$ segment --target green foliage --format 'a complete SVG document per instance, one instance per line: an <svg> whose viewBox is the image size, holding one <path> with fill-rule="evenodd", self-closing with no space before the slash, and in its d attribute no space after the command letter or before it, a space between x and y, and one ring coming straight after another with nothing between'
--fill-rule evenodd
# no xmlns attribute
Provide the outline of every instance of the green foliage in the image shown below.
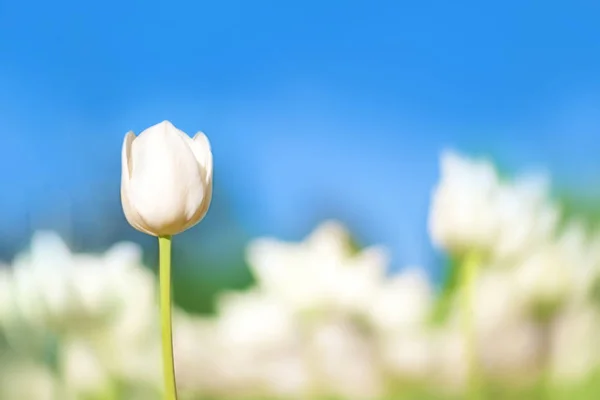
<svg viewBox="0 0 600 400"><path fill-rule="evenodd" d="M193 263L195 262L191 261L175 264L179 267L173 271L173 290L174 300L177 305L188 312L203 314L209 314L215 312L215 301L218 294L228 290L237 290L249 287L253 282L253 278L247 265L242 262L234 262L216 267L212 265Z"/></svg>
<svg viewBox="0 0 600 400"><path fill-rule="evenodd" d="M435 325L442 324L446 319L450 311L451 305L460 283L460 276L461 272L460 263L457 257L452 257L446 261L445 274L439 294L437 297L431 317L431 322Z"/></svg>
<svg viewBox="0 0 600 400"><path fill-rule="evenodd" d="M584 221L588 230L595 230L600 229L600 194L587 194L567 189L557 190L556 196L558 201L561 206L563 224L566 222L574 219Z"/></svg>

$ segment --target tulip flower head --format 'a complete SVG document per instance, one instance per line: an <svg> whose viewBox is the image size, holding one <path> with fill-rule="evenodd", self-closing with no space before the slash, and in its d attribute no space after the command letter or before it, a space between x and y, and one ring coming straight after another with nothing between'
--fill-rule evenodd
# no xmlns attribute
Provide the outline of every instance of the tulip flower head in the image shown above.
<svg viewBox="0 0 600 400"><path fill-rule="evenodd" d="M193 139L166 120L145 130L137 138L133 132L129 132L125 137L122 150L122 172L121 193L122 205L126 219L137 230L155 236L168 236L177 234L197 224L205 215L210 205L212 194L212 155L209 141L202 132L197 133Z"/></svg>

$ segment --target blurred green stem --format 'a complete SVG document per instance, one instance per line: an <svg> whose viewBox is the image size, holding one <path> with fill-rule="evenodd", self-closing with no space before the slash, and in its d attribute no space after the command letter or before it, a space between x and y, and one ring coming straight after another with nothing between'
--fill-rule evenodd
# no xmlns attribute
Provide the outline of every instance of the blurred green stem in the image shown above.
<svg viewBox="0 0 600 400"><path fill-rule="evenodd" d="M481 259L477 252L470 252L466 256L462 265L461 284L461 301L462 329L464 334L466 355L467 359L468 387L468 399L475 400L481 398L481 384L477 353L477 340L474 313L474 301L475 283Z"/></svg>
<svg viewBox="0 0 600 400"><path fill-rule="evenodd" d="M161 325L162 335L163 370L165 387L165 400L177 400L177 395L174 365L172 333L171 280L171 236L161 236L159 239L159 260L160 292Z"/></svg>

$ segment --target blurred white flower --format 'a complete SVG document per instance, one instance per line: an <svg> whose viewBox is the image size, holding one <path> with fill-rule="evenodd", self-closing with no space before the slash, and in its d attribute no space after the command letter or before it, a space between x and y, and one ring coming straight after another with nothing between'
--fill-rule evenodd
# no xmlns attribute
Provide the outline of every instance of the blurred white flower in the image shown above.
<svg viewBox="0 0 600 400"><path fill-rule="evenodd" d="M280 353L273 357L270 357L262 366L262 384L265 389L265 394L275 396L279 398L289 398L298 399L305 398L309 394L312 387L312 380L305 356L302 352L301 348L291 348L286 351Z"/></svg>
<svg viewBox="0 0 600 400"><path fill-rule="evenodd" d="M329 281L329 286L324 288L325 293L324 306L328 305L333 309L345 310L351 312L360 313L369 312L370 304L379 293L379 289L384 279L385 270L387 269L388 259L387 251L381 247L371 247L364 250L347 260L345 265L339 265L337 271L332 273L332 277Z"/></svg>
<svg viewBox="0 0 600 400"><path fill-rule="evenodd" d="M525 176L512 182L501 182L492 164L484 160L469 159L454 152L444 152L441 161L441 179L433 194L429 220L429 230L434 244L454 254L463 254L469 250L491 255L500 260L511 261L520 257L531 249L545 242L554 235L559 217L559 209L549 201L548 179L544 176L538 175Z"/></svg>
<svg viewBox="0 0 600 400"><path fill-rule="evenodd" d="M517 294L512 272L505 269L483 268L479 273L475 282L475 288L473 306L474 320L477 332L484 335L488 333L497 331L502 329L503 325L519 320L526 313L524 307Z"/></svg>
<svg viewBox="0 0 600 400"><path fill-rule="evenodd" d="M86 254L72 254L57 234L49 232L39 232L34 235L29 252L19 255L13 264L13 298L15 311L21 314L23 320L34 326L45 327L61 332L67 329L77 329L88 330L110 321L124 304L125 300L118 289L123 283L124 277L131 266L139 267L139 260L128 259L116 261L118 249L109 251L106 256ZM128 249L125 257L131 258L132 249Z"/></svg>
<svg viewBox="0 0 600 400"><path fill-rule="evenodd" d="M303 309L312 307L312 303L319 300L323 278L315 281L314 277L321 278L323 269L318 265L321 261L317 258L310 259L311 255L309 246L281 242L274 239L257 239L250 243L247 253L250 265L260 287L264 290L273 294L294 308ZM338 253L333 253L330 258L339 257Z"/></svg>
<svg viewBox="0 0 600 400"><path fill-rule="evenodd" d="M514 386L522 386L534 383L538 378L543 367L540 363L544 349L542 348L543 334L534 322L523 319L519 321L506 321L496 329L482 332L478 338L479 343L477 347L484 372L491 380Z"/></svg>
<svg viewBox="0 0 600 400"><path fill-rule="evenodd" d="M73 254L57 234L39 231L34 237L29 251L18 256L14 262L10 287L12 304L5 328L9 343L20 350L29 353L35 339L42 356L49 338L55 341L54 345L63 356L68 370L84 373L90 366L93 355L106 373L122 382L136 382L141 385L160 386L160 362L159 333L156 324L156 283L153 274L141 265L141 248L131 243L118 243L103 254ZM82 349L90 350L87 356Z"/></svg>
<svg viewBox="0 0 600 400"><path fill-rule="evenodd" d="M157 316L156 281L154 275L148 270L140 266L132 267L121 270L113 289L118 295L121 306L108 323L89 336L97 348L102 361L113 374L121 379L155 387L160 387L161 382L160 343L160 335Z"/></svg>
<svg viewBox="0 0 600 400"><path fill-rule="evenodd" d="M327 396L340 396L344 398L365 399L375 398L381 394L383 390L382 376L377 358L377 353L372 343L368 338L356 325L343 320L330 318L313 328L311 338L311 347L309 351L311 371L316 379L319 392Z"/></svg>
<svg viewBox="0 0 600 400"><path fill-rule="evenodd" d="M426 330L421 330L408 333L399 333L385 337L381 339L381 358L384 366L395 379L399 379L402 382L412 382L422 384L426 384L434 367L435 357L434 353L435 349L431 334Z"/></svg>
<svg viewBox="0 0 600 400"><path fill-rule="evenodd" d="M542 175L529 175L517 179L513 182L504 183L500 185L489 211L498 220L497 235L491 244L491 251L497 259L509 262L518 259L528 252L545 243L553 238L559 218L559 209L549 201L549 179Z"/></svg>
<svg viewBox="0 0 600 400"><path fill-rule="evenodd" d="M302 398L309 389L309 377L302 351L299 333L300 329L292 315L283 303L269 294L256 291L239 293L228 293L220 297L218 304L218 317L214 319L196 319L180 314L175 318L175 350L178 376L182 390L190 394L206 394L231 397L239 396L272 396Z"/></svg>
<svg viewBox="0 0 600 400"><path fill-rule="evenodd" d="M291 314L284 304L272 296L255 291L242 293L231 293L221 297L219 304L219 317L217 321L217 334L229 345L236 348L252 348L256 349L269 348L294 339L296 330L295 322Z"/></svg>
<svg viewBox="0 0 600 400"><path fill-rule="evenodd" d="M428 279L421 269L409 268L383 281L380 286L370 306L368 314L374 326L385 333L395 333L408 330L419 329L423 326L431 311L434 299L434 294Z"/></svg>
<svg viewBox="0 0 600 400"><path fill-rule="evenodd" d="M348 244L349 236L345 229L340 225L334 222L328 222L323 224L312 233L304 242L296 243L290 243L268 238L257 239L249 244L247 254L253 272L261 288L277 296L294 306L303 307L321 295L322 287L328 283L328 279L332 278L332 269L344 262L350 251Z"/></svg>
<svg viewBox="0 0 600 400"><path fill-rule="evenodd" d="M219 363L224 351L220 346L216 328L216 320L196 317L178 310L173 316L174 336L173 340L175 368L179 393L183 398L194 398L204 394L217 396L222 395L228 384L227 377Z"/></svg>
<svg viewBox="0 0 600 400"><path fill-rule="evenodd" d="M579 299L585 301L598 284L600 276L600 234L593 235L589 234L583 221L576 219L572 219L565 227L557 239L556 245L563 257L569 264L569 271L572 275L574 288L573 295Z"/></svg>
<svg viewBox="0 0 600 400"><path fill-rule="evenodd" d="M464 335L458 327L453 324L449 324L434 332L432 338L433 370L430 376L433 385L443 392L448 393L460 393L464 390L467 383L468 373L468 366Z"/></svg>
<svg viewBox="0 0 600 400"><path fill-rule="evenodd" d="M513 271L514 275L515 294L530 310L537 318L547 318L555 313L559 306L566 301L573 288L573 276L572 269L576 267L555 244L550 244L533 252L524 259L522 263L516 265Z"/></svg>
<svg viewBox="0 0 600 400"><path fill-rule="evenodd" d="M579 302L565 308L551 325L550 358L550 365L552 377L556 382L569 384L580 383L600 367L600 350L597 345L597 341L600 334L600 315L598 310L588 305L582 306Z"/></svg>
<svg viewBox="0 0 600 400"><path fill-rule="evenodd" d="M49 369L43 365L22 359L3 359L0 368L0 398L10 400L59 400L65 398L61 394L61 388L59 383L55 377Z"/></svg>
<svg viewBox="0 0 600 400"><path fill-rule="evenodd" d="M272 294L295 310L324 309L346 310L352 312L363 312L377 292L387 266L388 258L387 253L384 249L376 247L368 248L357 254L351 252L348 234L341 225L335 222L325 222L302 243L287 243L272 239L259 239L252 242L248 249L248 259L261 288Z"/></svg>
<svg viewBox="0 0 600 400"><path fill-rule="evenodd" d="M487 249L497 236L497 219L492 206L498 194L500 183L496 171L490 162L482 160L471 160L461 155L451 151L445 151L441 157L441 173L440 180L433 193L429 217L429 229L431 237L435 245L451 252L459 254L474 249Z"/></svg>
<svg viewBox="0 0 600 400"><path fill-rule="evenodd" d="M229 366L231 361L235 361L229 369L233 371L243 369L245 374L252 373L251 377L246 375L245 379L251 382L255 391L263 395L280 395L302 397L308 390L309 378L300 347L300 328L285 304L268 293L249 292L242 294L231 294L222 298L219 304L219 317L216 323L216 332L221 349L223 349L221 367Z"/></svg>
<svg viewBox="0 0 600 400"><path fill-rule="evenodd" d="M474 288L472 316L476 335L475 351L483 372L488 378L512 385L531 384L539 372L540 342L542 337L536 324L531 318L530 305L519 296L513 271L503 268L481 268L474 283ZM449 318L438 335L438 345L447 355L441 360L448 360L456 357L464 351L465 340L464 333L460 330L463 310L455 300ZM444 379L451 388L460 389L465 377L457 373L454 377L450 374ZM463 336L463 344L456 341L459 334ZM466 362L460 366L466 374Z"/></svg>
<svg viewBox="0 0 600 400"><path fill-rule="evenodd" d="M337 261L342 260L348 256L352 250L350 243L350 232L340 223L334 220L330 220L322 223L306 238L302 245L308 248L323 257L322 261Z"/></svg>
<svg viewBox="0 0 600 400"><path fill-rule="evenodd" d="M111 395L111 379L94 350L89 344L81 340L67 340L61 342L60 353L60 364L62 368L61 375L62 380L65 386L65 390L69 396L75 399L92 397L93 398Z"/></svg>

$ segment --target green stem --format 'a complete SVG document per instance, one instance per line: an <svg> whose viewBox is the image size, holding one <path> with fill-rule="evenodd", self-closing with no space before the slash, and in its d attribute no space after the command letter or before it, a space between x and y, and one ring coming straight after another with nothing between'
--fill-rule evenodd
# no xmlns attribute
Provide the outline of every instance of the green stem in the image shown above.
<svg viewBox="0 0 600 400"><path fill-rule="evenodd" d="M177 400L176 382L175 378L172 333L171 298L171 236L161 236L159 239L159 254L160 298L161 321L162 339L163 369L165 388L165 400Z"/></svg>
<svg viewBox="0 0 600 400"><path fill-rule="evenodd" d="M481 394L481 383L478 358L477 355L477 339L474 315L474 299L475 283L481 259L477 253L469 253L464 260L462 267L461 282L460 281L461 291L462 325L463 332L465 336L465 343L468 372L468 398L472 400L479 399Z"/></svg>

